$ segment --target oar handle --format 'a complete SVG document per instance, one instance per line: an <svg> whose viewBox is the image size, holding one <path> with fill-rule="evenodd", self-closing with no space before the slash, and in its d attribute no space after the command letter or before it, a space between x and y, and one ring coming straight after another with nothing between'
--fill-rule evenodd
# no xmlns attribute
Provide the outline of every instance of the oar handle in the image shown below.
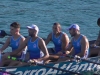
<svg viewBox="0 0 100 75"><path fill-rule="evenodd" d="M8 59L19 61L24 62L28 62L25 60L23 60L19 58L19 59L15 57L9 56L8 55Z"/></svg>
<svg viewBox="0 0 100 75"><path fill-rule="evenodd" d="M19 61L29 63L30 65L33 64L39 64L39 62L35 62L34 60L28 60L30 61L24 60L22 59L24 58L19 58L8 56L8 59ZM42 64L41 62L40 64Z"/></svg>
<svg viewBox="0 0 100 75"><path fill-rule="evenodd" d="M0 44L6 44L4 42L0 42Z"/></svg>

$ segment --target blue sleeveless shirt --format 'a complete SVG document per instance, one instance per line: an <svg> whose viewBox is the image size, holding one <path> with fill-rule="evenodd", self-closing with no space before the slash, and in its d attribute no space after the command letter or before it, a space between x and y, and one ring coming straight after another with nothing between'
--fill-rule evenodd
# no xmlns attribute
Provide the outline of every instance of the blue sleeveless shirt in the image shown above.
<svg viewBox="0 0 100 75"><path fill-rule="evenodd" d="M81 40L83 36L81 34L80 37L76 40L73 39L72 44L74 48L74 52L73 56L74 56L81 52ZM89 48L86 52L86 53L84 57L87 58L89 53Z"/></svg>
<svg viewBox="0 0 100 75"><path fill-rule="evenodd" d="M60 32L62 33L57 37L52 33L52 42L54 43L55 47L55 53L58 53L61 49L62 51L61 45L62 47L62 43L61 38L62 38L62 34L64 34L64 32Z"/></svg>
<svg viewBox="0 0 100 75"><path fill-rule="evenodd" d="M11 36L10 42L10 46L12 49L13 52L15 50L19 47L20 39L23 38L22 34L18 39L14 40L13 36Z"/></svg>
<svg viewBox="0 0 100 75"><path fill-rule="evenodd" d="M28 42L28 45L27 46L30 57L30 59L37 59L43 56L40 54L42 53L38 46L38 42L40 38L38 38L33 42L32 43L32 38L30 38Z"/></svg>

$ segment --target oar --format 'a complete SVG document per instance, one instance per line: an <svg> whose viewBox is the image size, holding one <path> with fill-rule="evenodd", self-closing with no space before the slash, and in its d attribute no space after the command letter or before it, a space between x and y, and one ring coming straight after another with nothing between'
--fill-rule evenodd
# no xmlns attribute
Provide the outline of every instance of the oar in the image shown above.
<svg viewBox="0 0 100 75"><path fill-rule="evenodd" d="M3 37L2 38L8 35L9 36L11 35L5 32L7 31L3 30L0 30L1 37L2 35Z"/></svg>
<svg viewBox="0 0 100 75"><path fill-rule="evenodd" d="M87 62L92 63L99 65L100 65L100 63L95 62L85 59L77 57L76 58L76 60L79 60ZM74 56L70 55L63 55L70 58L75 58Z"/></svg>
<svg viewBox="0 0 100 75"><path fill-rule="evenodd" d="M0 44L4 44L4 42L0 42Z"/></svg>
<svg viewBox="0 0 100 75"><path fill-rule="evenodd" d="M4 31L5 36L3 37L7 36L11 36L12 35L5 32L7 31L4 30L2 30L0 31ZM43 38L41 39L45 40L47 39ZM24 36L26 38L29 36Z"/></svg>
<svg viewBox="0 0 100 75"><path fill-rule="evenodd" d="M36 65L48 68L50 68L58 70L69 73L74 74L83 75L80 73L74 72L66 70L59 68L54 67L42 64L40 64L36 63L38 64L34 63L32 64L37 64ZM15 57L8 56L8 60L9 59L20 61L27 63L30 63L26 61L25 60L19 59ZM31 65L32 63L30 61Z"/></svg>
<svg viewBox="0 0 100 75"><path fill-rule="evenodd" d="M7 73L5 75L7 74L14 75L18 75L10 72L9 72L1 70L0 71L1 72L0 75L4 75L3 73Z"/></svg>
<svg viewBox="0 0 100 75"><path fill-rule="evenodd" d="M4 42L0 42L0 44L4 45L5 43ZM10 45L9 46L10 48Z"/></svg>

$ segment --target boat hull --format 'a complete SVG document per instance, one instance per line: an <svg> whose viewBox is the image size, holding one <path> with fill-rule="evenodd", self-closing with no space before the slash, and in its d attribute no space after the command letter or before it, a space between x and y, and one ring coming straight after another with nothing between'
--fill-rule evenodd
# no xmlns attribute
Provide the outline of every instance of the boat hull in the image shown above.
<svg viewBox="0 0 100 75"><path fill-rule="evenodd" d="M75 75L70 73L69 74L66 72L61 71L56 69L50 68L44 66L36 65L35 66L31 65L26 65L28 66L16 67L11 67L13 68L9 67L11 68L8 67L0 68L4 71L10 72L18 75L68 75L66 74L71 75ZM49 66L58 68L63 69L67 71L67 70L70 71L78 73L76 72L78 72L82 74L82 73L86 73L83 75L89 75L90 72L91 73L100 74L100 65L98 65L93 63L89 63L84 61L76 61L78 62L74 61L65 61L67 62L62 62L54 64L54 63L47 64L46 66ZM99 59L99 57L94 57L96 58L90 58L87 60L97 61L95 62L100 62ZM88 74L86 74L87 72Z"/></svg>

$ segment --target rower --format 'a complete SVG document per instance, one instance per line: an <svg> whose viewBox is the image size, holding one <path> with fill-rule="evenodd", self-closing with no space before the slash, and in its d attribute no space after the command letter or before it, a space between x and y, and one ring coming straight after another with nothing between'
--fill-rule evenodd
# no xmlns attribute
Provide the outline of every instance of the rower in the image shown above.
<svg viewBox="0 0 100 75"><path fill-rule="evenodd" d="M67 34L61 31L61 25L58 23L54 23L52 29L52 31L48 36L45 42L46 44L47 45L51 40L55 46L54 48L55 52L54 54L51 54L48 60L52 60L55 61L53 60L57 61L62 54L63 56L63 52L64 54L67 46L68 47L69 42L69 38Z"/></svg>
<svg viewBox="0 0 100 75"><path fill-rule="evenodd" d="M27 50L29 54L29 60L37 62L41 61L45 61L49 56L49 54L47 48L43 39L38 36L39 29L37 25L32 24L31 26L27 26L29 35L29 37L27 37L23 43L22 42L22 46L21 44L20 47L18 49L11 53L11 55L15 55L15 54L20 52L26 45L27 47L27 49L29 50ZM28 64L26 63L22 62L24 63L19 63L19 65L24 65Z"/></svg>
<svg viewBox="0 0 100 75"><path fill-rule="evenodd" d="M97 39L94 43L94 44L91 45L92 48L90 50L90 55L88 56L91 56L96 55L97 57L97 55L100 56L100 29L99 32ZM100 28L100 18L98 18L97 23L97 24Z"/></svg>
<svg viewBox="0 0 100 75"><path fill-rule="evenodd" d="M87 37L81 34L80 33L80 29L79 25L75 24L72 24L68 29L70 34L72 38L71 42L68 48L67 47L68 52L73 46L73 55L72 53L73 56L77 55L84 58L87 58L89 53L89 43L87 38L85 38ZM71 53L71 52L70 51L70 53Z"/></svg>
<svg viewBox="0 0 100 75"><path fill-rule="evenodd" d="M10 30L11 36L8 37L5 43L1 48L2 49L0 49L2 53L9 45L12 49L12 52L8 52L3 55L2 59L2 63L0 64L1 66L5 65L6 62L7 66L11 61L12 63L12 60L10 60L6 57L9 55L11 54L9 53L11 53L17 49L22 43L25 39L20 33L20 24L16 22L13 22L10 26ZM16 56L20 57L21 56L21 52L16 53L14 56ZM3 32L4 33L6 32L2 31L1 30L1 34ZM21 49L24 50L24 49L25 48Z"/></svg>
<svg viewBox="0 0 100 75"><path fill-rule="evenodd" d="M70 34L72 38L72 39L67 49L66 50L66 54L69 55L67 54L74 56L76 55L82 57L83 58L87 58L89 53L89 43L87 38L85 38L87 37L81 34L80 33L80 29L79 25L75 24L72 24L68 29ZM62 61L64 61L70 58L64 57L66 58L61 58ZM70 49L74 48L73 49L73 50ZM70 50L71 50L71 51L70 52Z"/></svg>

